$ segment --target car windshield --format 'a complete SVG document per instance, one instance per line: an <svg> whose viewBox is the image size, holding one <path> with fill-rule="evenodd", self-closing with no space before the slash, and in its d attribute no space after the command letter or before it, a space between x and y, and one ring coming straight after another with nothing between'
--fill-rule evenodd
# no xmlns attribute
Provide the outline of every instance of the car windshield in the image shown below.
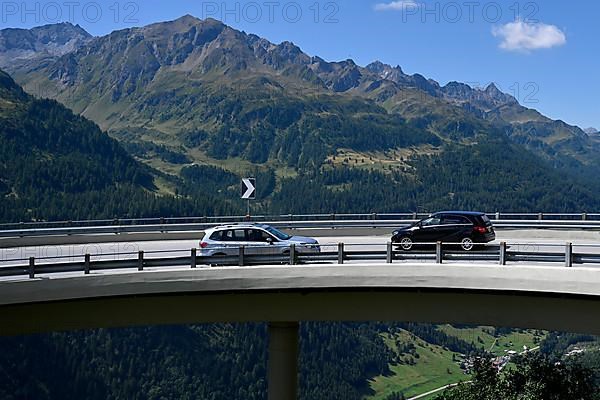
<svg viewBox="0 0 600 400"><path fill-rule="evenodd" d="M282 232L277 229L270 226L268 226L264 229L276 237L280 240L287 240L291 238L291 236L286 234Z"/></svg>

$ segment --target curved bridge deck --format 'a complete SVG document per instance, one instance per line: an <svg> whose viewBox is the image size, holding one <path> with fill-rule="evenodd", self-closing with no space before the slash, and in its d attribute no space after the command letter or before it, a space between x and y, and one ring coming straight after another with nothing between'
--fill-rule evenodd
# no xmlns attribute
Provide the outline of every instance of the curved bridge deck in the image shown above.
<svg viewBox="0 0 600 400"><path fill-rule="evenodd" d="M371 264L280 266L185 269L68 276L52 276L0 282L0 335L6 335L87 328L166 324L218 322L276 321L386 320L494 325L600 334L600 269L589 267L566 268L535 266L504 267L488 265L466 264L444 265L412 263L391 265Z"/></svg>

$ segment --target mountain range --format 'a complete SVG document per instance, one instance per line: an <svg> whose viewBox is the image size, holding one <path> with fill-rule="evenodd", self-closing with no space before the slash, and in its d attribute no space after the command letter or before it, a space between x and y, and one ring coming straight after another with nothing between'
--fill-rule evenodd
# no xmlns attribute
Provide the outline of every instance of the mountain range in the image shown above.
<svg viewBox="0 0 600 400"><path fill-rule="evenodd" d="M322 135L316 141L324 145L324 152L310 161L320 163L341 147L360 151L383 150L417 144L422 141L468 141L481 132L504 135L560 166L597 165L598 141L580 128L547 118L535 110L521 106L515 98L500 91L493 83L481 90L456 81L443 86L418 74L408 75L399 68L376 62L362 68L350 60L330 62L306 54L292 42L274 44L258 36L241 32L213 19L201 20L187 15L176 20L112 32L105 36L92 38L80 28L67 24L51 25L28 31L3 30L0 37L10 36L17 47L5 45L0 53L6 55L29 46L32 37L45 44L36 54L32 53L8 66L8 71L30 92L57 99L75 111L93 120L116 137L163 144L183 153L191 160L240 156L255 164L274 159L286 148L285 137L290 130L300 130L303 137L307 125L332 123L335 140L329 141ZM425 132L417 142L390 139L390 135L366 134L373 139L372 145L354 146L356 139L347 137L365 134L362 124L365 119L375 119L383 128L409 125ZM227 150L215 149L215 142L226 144ZM304 136L302 148L312 139ZM293 164L303 163L294 157Z"/></svg>
<svg viewBox="0 0 600 400"><path fill-rule="evenodd" d="M599 206L593 179L600 170L600 137L525 107L493 84L481 89L454 81L444 86L419 74L407 75L401 68L375 62L363 67L350 60L331 62L307 54L291 42L276 44L252 34L238 31L214 19L201 20L187 15L176 20L116 31L102 37L92 37L79 27L68 24L49 25L29 30L2 30L0 58L20 53L5 68L24 89L36 97L55 99L76 113L98 124L137 160L148 164L153 181L154 193L198 197L204 189L227 194L241 175L251 174L266 177L259 206L264 212L398 210L449 207L564 210ZM305 193L302 205L293 201L301 188ZM380 192L376 197L365 196L370 192Z"/></svg>

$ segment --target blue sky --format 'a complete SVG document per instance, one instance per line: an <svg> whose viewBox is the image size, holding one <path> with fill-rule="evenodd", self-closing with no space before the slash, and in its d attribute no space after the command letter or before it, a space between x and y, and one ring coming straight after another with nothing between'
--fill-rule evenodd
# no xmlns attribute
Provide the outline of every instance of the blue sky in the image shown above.
<svg viewBox="0 0 600 400"><path fill-rule="evenodd" d="M587 1L583 4L553 0L540 2L522 1L371 0L303 1L192 1L188 0L100 1L77 0L25 1L1 1L0 27L29 27L66 20L79 24L94 35L102 35L116 29L172 19L188 13L200 18L214 17L238 29L257 34L277 43L286 40L292 41L310 55L318 55L330 61L351 58L361 65L377 60L401 66L406 73L420 73L443 84L455 80L481 87L493 82L503 90L515 96L526 106L538 109L548 116L584 127L592 126L600 129L600 73L600 25L596 22L600 11L600 2Z"/></svg>

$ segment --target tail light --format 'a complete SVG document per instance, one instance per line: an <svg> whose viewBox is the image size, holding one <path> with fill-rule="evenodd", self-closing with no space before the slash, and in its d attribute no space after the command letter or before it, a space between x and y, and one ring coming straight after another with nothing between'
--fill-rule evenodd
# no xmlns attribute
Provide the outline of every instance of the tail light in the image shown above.
<svg viewBox="0 0 600 400"><path fill-rule="evenodd" d="M487 228L485 227L479 226L475 226L474 229L474 231L481 234L485 234L487 232Z"/></svg>
<svg viewBox="0 0 600 400"><path fill-rule="evenodd" d="M207 248L209 244L206 242L200 242L200 247L204 249L205 248Z"/></svg>

